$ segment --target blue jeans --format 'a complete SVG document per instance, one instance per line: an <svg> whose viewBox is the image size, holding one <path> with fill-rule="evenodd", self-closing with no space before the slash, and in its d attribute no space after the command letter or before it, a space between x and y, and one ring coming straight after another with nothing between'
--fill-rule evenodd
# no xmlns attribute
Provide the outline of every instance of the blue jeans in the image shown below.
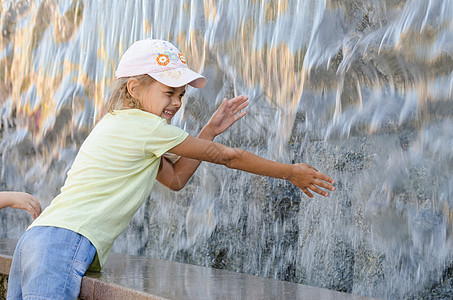
<svg viewBox="0 0 453 300"><path fill-rule="evenodd" d="M87 238L77 233L66 229L54 227L33 227L22 236L17 245L14 254L8 282L7 300L26 299L77 299L80 292L82 277L92 262L95 256L96 250Z"/></svg>

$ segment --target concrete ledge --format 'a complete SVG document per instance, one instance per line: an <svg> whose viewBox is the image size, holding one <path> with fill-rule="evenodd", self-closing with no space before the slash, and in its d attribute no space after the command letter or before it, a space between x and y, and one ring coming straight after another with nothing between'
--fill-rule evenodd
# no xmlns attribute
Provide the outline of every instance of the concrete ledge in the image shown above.
<svg viewBox="0 0 453 300"><path fill-rule="evenodd" d="M365 300L370 298L333 291L326 289L318 288L239 273L167 261L146 258L115 253L111 253L103 271L99 273L95 272L88 273L83 277L80 295L80 299L136 299L140 300L157 299L324 299L347 300ZM8 275L14 250L17 240L0 239L0 274Z"/></svg>

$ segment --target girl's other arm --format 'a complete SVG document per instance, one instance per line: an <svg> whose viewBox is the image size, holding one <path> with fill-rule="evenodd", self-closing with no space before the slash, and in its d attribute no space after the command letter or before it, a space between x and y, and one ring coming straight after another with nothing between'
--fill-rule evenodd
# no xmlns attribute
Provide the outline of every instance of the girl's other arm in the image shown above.
<svg viewBox="0 0 453 300"><path fill-rule="evenodd" d="M302 190L308 197L313 197L312 191L324 196L329 194L322 189L335 190L333 186L334 180L306 164L295 164L293 165L275 162L258 156L247 151L235 148L230 148L217 143L188 136L182 143L170 150L170 152L186 157L195 159L224 165L229 168L240 170L255 174L288 180Z"/></svg>
<svg viewBox="0 0 453 300"><path fill-rule="evenodd" d="M248 97L242 95L235 98L228 100L225 98L220 106L216 111L208 122L200 132L197 138L212 141L218 135L222 133L237 121L247 114L243 109L247 107L248 103ZM171 189L176 191L182 189L189 180L200 164L200 160L193 159L185 157L181 157L174 165L164 158L162 159L157 178L158 181Z"/></svg>
<svg viewBox="0 0 453 300"><path fill-rule="evenodd" d="M0 209L8 206L12 208L23 209L27 210L32 216L35 220L41 213L41 206L38 200L33 196L27 193L19 192L13 192L5 191L0 193Z"/></svg>

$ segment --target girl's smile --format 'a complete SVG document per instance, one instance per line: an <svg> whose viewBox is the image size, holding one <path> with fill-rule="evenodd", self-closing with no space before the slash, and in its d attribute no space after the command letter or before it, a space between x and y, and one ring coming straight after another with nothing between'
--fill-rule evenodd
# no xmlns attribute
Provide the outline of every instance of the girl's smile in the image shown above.
<svg viewBox="0 0 453 300"><path fill-rule="evenodd" d="M167 109L163 111L163 115L164 114L166 118L172 118L176 112L175 110L169 109L167 111Z"/></svg>

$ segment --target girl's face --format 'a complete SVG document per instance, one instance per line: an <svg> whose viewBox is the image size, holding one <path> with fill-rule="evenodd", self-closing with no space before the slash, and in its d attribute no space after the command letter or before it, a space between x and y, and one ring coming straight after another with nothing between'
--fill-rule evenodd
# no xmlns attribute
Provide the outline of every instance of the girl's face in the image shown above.
<svg viewBox="0 0 453 300"><path fill-rule="evenodd" d="M166 119L167 123L170 124L173 117L177 112L180 108L182 104L182 99L184 95L186 90L186 86L179 87L175 88L167 86L157 81L154 81L149 85L143 88L142 96L140 101L145 111L156 115L162 118Z"/></svg>

